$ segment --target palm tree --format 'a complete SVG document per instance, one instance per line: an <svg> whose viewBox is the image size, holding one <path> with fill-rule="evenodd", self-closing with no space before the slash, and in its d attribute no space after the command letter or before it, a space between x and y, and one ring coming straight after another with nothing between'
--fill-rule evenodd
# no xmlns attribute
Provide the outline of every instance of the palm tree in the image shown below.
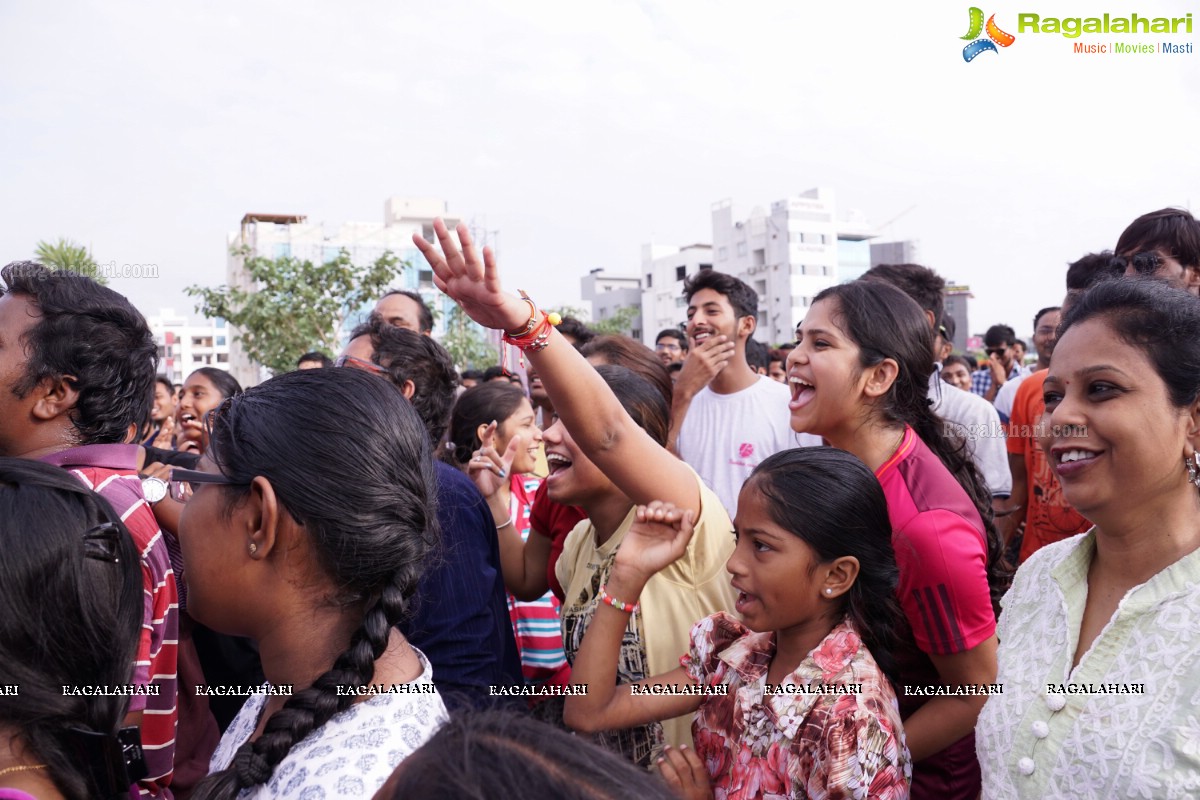
<svg viewBox="0 0 1200 800"><path fill-rule="evenodd" d="M38 242L35 251L35 256L39 262L52 269L68 271L87 276L102 284L106 284L107 280L100 272L94 259L88 249L67 239L61 237L53 244L43 241Z"/></svg>

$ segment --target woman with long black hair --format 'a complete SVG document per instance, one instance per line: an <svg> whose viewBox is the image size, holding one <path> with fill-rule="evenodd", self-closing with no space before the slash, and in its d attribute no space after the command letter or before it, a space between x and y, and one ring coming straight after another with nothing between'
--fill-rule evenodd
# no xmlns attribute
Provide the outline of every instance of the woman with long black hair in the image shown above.
<svg viewBox="0 0 1200 800"><path fill-rule="evenodd" d="M901 684L899 699L907 743L914 761L912 791L913 798L976 798L981 788L972 728L987 696L978 694L933 694L938 686L991 685L996 678L996 616L1009 574L991 512L990 495L960 437L929 408L928 379L933 370L931 330L922 308L902 291L882 282L854 281L819 292L798 330L798 344L787 357L792 429L822 436L828 444L852 453L875 472L887 499L899 572L898 597L910 627L899 655ZM910 695L906 686L922 687Z"/></svg>
<svg viewBox="0 0 1200 800"><path fill-rule="evenodd" d="M26 459L0 458L0 594L0 686L17 688L0 699L0 797L22 800L85 800L129 797L131 783L145 774L130 774L119 743L130 696L118 693L131 683L142 618L142 577L139 554L133 539L108 502L62 468ZM116 693L99 694L90 687L116 687Z"/></svg>
<svg viewBox="0 0 1200 800"><path fill-rule="evenodd" d="M396 630L437 536L434 474L426 429L412 407L386 381L355 369L300 371L282 375L224 402L209 416L210 445L199 472L175 470L176 494L188 497L181 521L181 542L189 572L191 614L217 631L256 639L267 679L262 694L252 695L224 735L211 762L212 774L196 788L195 800L300 797L313 788L366 797L379 788L395 766L446 721L445 708L433 685L428 661Z"/></svg>

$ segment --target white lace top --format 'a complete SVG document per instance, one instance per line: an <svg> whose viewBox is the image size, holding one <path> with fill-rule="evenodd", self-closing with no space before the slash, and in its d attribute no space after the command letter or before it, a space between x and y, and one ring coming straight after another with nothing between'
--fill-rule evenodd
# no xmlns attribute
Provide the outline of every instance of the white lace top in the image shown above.
<svg viewBox="0 0 1200 800"><path fill-rule="evenodd" d="M294 745L266 783L240 793L239 800L271 800L286 798L304 800L332 800L336 798L370 798L383 784L397 765L426 741L448 720L446 709L432 682L432 668L424 655L414 648L422 664L422 674L412 682L395 685L399 690L391 694L391 686L375 687L390 693L373 695L335 715L322 726ZM222 737L210 761L210 772L227 768L237 749L254 733L267 698L264 694L249 698Z"/></svg>
<svg viewBox="0 0 1200 800"><path fill-rule="evenodd" d="M1075 669L1071 669L1087 594L1087 574L1095 549L1094 531L1041 548L1021 567L1004 601L999 626L999 676L1004 693L990 697L978 720L976 736L985 800L1062 798L1067 799L1152 798L1156 800L1200 797L1200 570L1200 550L1195 551L1126 594L1112 620L1105 626Z"/></svg>

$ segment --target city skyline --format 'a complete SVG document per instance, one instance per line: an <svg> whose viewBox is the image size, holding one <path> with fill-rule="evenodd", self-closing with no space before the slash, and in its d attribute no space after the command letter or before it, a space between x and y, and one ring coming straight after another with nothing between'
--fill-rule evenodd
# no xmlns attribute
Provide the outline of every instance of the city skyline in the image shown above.
<svg viewBox="0 0 1200 800"><path fill-rule="evenodd" d="M225 283L226 237L247 212L301 214L330 226L380 220L383 197L443 197L452 213L500 234L501 276L510 289L535 287L542 305L580 305L579 278L593 269L636 276L643 244L708 242L712 204L732 197L736 218L817 185L835 188L840 209L861 211L889 239L919 239L925 264L973 291L971 322L976 332L1002 321L1027 334L1034 310L1060 301L1065 264L1088 251L1109 248L1134 216L1167 205L1189 206L1200 170L1187 155L1200 112L1200 55L1094 56L1075 54L1067 37L1025 34L1004 50L962 62L966 5L916 10L879 3L801 8L781 3L616 3L585 16L548 3L518 2L497 10L479 5L314 7L152 8L118 2L53 16L38 6L0 9L0 24L21 32L0 57L0 98L10 134L0 159L8 190L0 201L0 250L4 261L29 259L37 240L68 237L92 247L98 261L157 265L159 278L111 281L148 316L167 306L199 319L183 287ZM1180 17L1185 2L1155 2L1144 14ZM1017 6L988 9L1014 31ZM1071 8L1055 1L1043 13L1068 16Z"/></svg>

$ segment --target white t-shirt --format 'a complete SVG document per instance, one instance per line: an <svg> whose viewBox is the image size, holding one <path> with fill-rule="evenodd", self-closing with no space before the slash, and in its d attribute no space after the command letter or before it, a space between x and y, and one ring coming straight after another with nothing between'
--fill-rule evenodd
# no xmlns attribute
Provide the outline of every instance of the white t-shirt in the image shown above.
<svg viewBox="0 0 1200 800"><path fill-rule="evenodd" d="M774 453L799 446L822 445L821 437L793 432L790 426L790 390L787 385L760 375L758 381L746 389L730 394L719 394L706 387L693 398L678 435L677 448L680 457L695 470L720 499L731 518L736 515L738 495L744 482L758 464Z"/></svg>
<svg viewBox="0 0 1200 800"><path fill-rule="evenodd" d="M1029 375L1023 374L1009 380L999 389L993 403L1002 421L1006 423L1010 420L1017 390L1022 382Z"/></svg>
<svg viewBox="0 0 1200 800"><path fill-rule="evenodd" d="M967 439L967 447L989 490L992 495L1011 495L1012 480L1005 440L1005 431L995 407L981 396L959 389L940 379L941 365L937 364L929 380L928 398L933 401L931 409L947 423L955 425L959 433Z"/></svg>
<svg viewBox="0 0 1200 800"><path fill-rule="evenodd" d="M400 762L426 742L448 719L446 708L432 681L432 668L423 653L413 647L422 665L422 674L411 682L394 685L400 689L397 693L377 694L337 714L292 747L265 783L239 793L238 800L281 800L288 798L323 800L341 797L369 798L380 788ZM267 696L260 694L249 698L222 737L210 761L210 773L227 768L239 747L250 738L258 724Z"/></svg>

